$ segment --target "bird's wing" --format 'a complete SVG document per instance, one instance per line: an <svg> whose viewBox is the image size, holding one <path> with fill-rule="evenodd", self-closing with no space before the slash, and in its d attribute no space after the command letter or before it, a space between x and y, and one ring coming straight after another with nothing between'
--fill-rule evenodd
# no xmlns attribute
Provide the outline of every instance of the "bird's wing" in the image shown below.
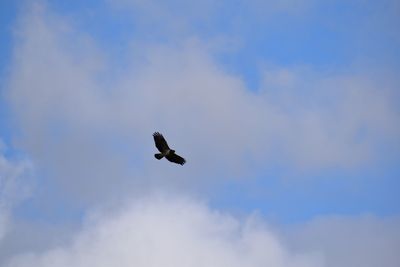
<svg viewBox="0 0 400 267"><path fill-rule="evenodd" d="M166 159L170 161L171 162L173 162L181 165L185 164L186 160L178 155L174 153L172 154L170 154L166 156Z"/></svg>
<svg viewBox="0 0 400 267"><path fill-rule="evenodd" d="M157 148L161 153L165 152L165 151L170 149L166 141L163 136L163 135L158 132L155 132L153 135L155 143L155 145Z"/></svg>

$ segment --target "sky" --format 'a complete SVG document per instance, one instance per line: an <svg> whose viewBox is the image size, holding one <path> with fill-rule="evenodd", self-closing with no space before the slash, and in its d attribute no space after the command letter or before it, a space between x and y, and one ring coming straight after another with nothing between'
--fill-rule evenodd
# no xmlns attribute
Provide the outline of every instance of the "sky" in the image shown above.
<svg viewBox="0 0 400 267"><path fill-rule="evenodd" d="M248 267L269 266L285 267L382 266L399 266L400 228L400 167L400 97L400 62L400 3L394 0L372 1L368 0L332 1L328 0L240 1L125 0L75 1L47 0L6 0L0 2L0 267L122 266ZM156 160L152 134L155 130L161 132L170 144L188 162L183 166Z"/></svg>

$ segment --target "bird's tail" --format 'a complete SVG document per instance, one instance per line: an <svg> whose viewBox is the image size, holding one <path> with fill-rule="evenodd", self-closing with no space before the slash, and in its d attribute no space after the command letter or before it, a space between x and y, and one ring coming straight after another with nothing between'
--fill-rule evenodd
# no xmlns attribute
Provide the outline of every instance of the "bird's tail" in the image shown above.
<svg viewBox="0 0 400 267"><path fill-rule="evenodd" d="M163 158L163 155L160 153L156 153L158 154L154 154L155 158L159 160Z"/></svg>

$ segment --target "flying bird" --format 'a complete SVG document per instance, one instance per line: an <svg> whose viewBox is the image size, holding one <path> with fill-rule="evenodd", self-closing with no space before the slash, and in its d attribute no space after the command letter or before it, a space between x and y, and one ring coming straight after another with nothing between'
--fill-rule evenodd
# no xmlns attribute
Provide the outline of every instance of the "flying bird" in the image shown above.
<svg viewBox="0 0 400 267"><path fill-rule="evenodd" d="M168 145L163 135L156 131L153 135L155 143L155 145L159 151L161 153L154 154L155 158L159 160L165 157L168 161L176 163L182 165L186 163L185 159L175 153L175 150L171 149Z"/></svg>

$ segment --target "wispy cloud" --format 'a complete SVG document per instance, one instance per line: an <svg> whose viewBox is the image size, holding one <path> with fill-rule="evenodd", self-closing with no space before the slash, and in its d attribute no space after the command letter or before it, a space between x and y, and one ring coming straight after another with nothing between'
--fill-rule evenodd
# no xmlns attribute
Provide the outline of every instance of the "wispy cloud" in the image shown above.
<svg viewBox="0 0 400 267"><path fill-rule="evenodd" d="M9 90L10 100L24 134L20 144L44 166L53 169L55 177L82 191L81 195L91 194L93 181L107 192L109 177L115 177L117 186L143 172L153 173L153 159L144 160L153 152L151 133L156 130L163 132L187 156L189 163L183 175L215 179L222 174L232 175L241 171L258 170L270 162L296 167L315 169L337 166L344 168L361 166L383 155L379 150L381 144L388 146L395 145L399 127L397 120L399 109L393 100L396 93L397 78L389 76L370 77L362 74L341 74L274 66L265 70L264 81L257 92L250 91L240 78L225 71L200 39L187 39L179 45L149 45L141 48L140 56L130 58L130 67L116 73L104 58L106 54L101 52L90 37L68 25L65 21L42 10L28 15L21 24L19 41L16 47ZM382 87L380 80L394 80L391 86Z"/></svg>
<svg viewBox="0 0 400 267"><path fill-rule="evenodd" d="M258 23L260 27L265 26L277 14L302 15L307 14L310 9L313 5L314 0L288 0L276 2L277 1L264 1L254 0L243 2L237 1L233 6L231 1L209 1L209 0L193 3L189 3L179 0L163 1L153 0L149 1L135 0L120 0L116 1L108 1L111 7L118 11L122 10L127 13L133 15L137 31L147 39L155 39L159 38L173 42L195 35L201 36L207 38L212 38L218 35L232 34L238 31L244 31L253 25ZM223 27L214 27L218 24ZM147 29L151 29L150 33Z"/></svg>
<svg viewBox="0 0 400 267"><path fill-rule="evenodd" d="M383 265L386 266L397 266L400 261L400 257L396 249L400 244L400 230L399 225L400 221L400 217L384 218L379 218L372 215L364 215L362 216L324 216L318 217L302 225L298 225L289 231L285 231L289 246L293 249L304 249L313 251L317 250L323 252L325 260L325 266L329 267L338 266L366 266L370 267Z"/></svg>
<svg viewBox="0 0 400 267"><path fill-rule="evenodd" d="M9 159L4 155L6 147L0 138L0 244L8 229L11 218L10 217L12 210L18 203L29 196L31 189L28 184L29 180L26 176L31 175L32 167L29 161L25 160L13 160Z"/></svg>

